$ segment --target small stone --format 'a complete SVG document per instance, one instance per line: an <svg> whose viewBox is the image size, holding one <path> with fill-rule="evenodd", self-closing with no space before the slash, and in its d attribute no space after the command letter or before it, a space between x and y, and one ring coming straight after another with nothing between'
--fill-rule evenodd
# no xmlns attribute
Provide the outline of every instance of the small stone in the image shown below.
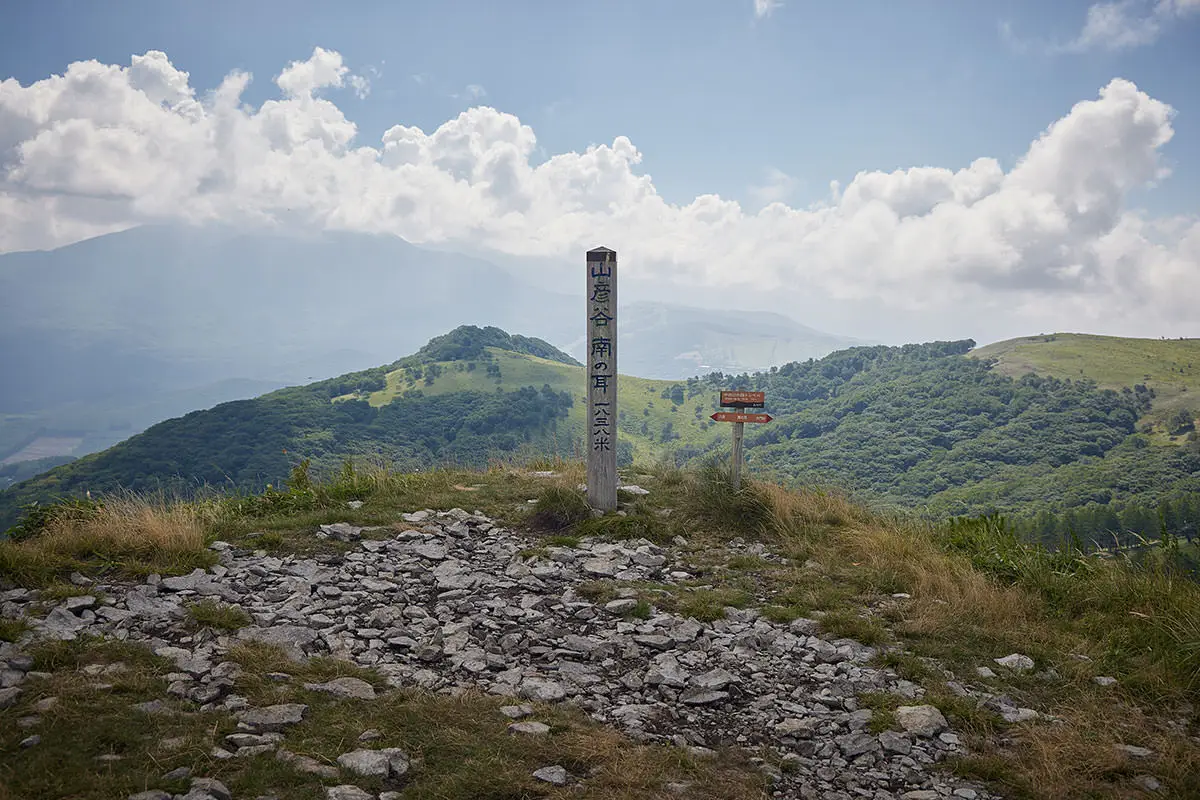
<svg viewBox="0 0 1200 800"><path fill-rule="evenodd" d="M911 790L900 795L901 800L941 800L938 792L931 790Z"/></svg>
<svg viewBox="0 0 1200 800"><path fill-rule="evenodd" d="M532 721L523 721L510 724L507 729L509 733L540 736L550 733L550 726L540 722Z"/></svg>
<svg viewBox="0 0 1200 800"><path fill-rule="evenodd" d="M253 731L279 731L290 725L297 724L302 721L308 709L308 705L290 703L270 706L263 708L254 708L243 711L235 715L241 724Z"/></svg>
<svg viewBox="0 0 1200 800"><path fill-rule="evenodd" d="M897 721L905 731L927 738L932 737L949 726L942 713L936 707L928 705L921 706L900 706L895 711L895 717Z"/></svg>
<svg viewBox="0 0 1200 800"><path fill-rule="evenodd" d="M682 703L689 705L710 705L729 698L728 692L699 688L691 688L682 693L679 698Z"/></svg>
<svg viewBox="0 0 1200 800"><path fill-rule="evenodd" d="M1035 709L1024 708L1002 707L1000 713L1002 718L1007 722L1013 724L1036 720L1040 715Z"/></svg>
<svg viewBox="0 0 1200 800"><path fill-rule="evenodd" d="M963 787L954 790L953 795L956 797L964 798L964 800L976 800L978 793L973 789L967 787Z"/></svg>
<svg viewBox="0 0 1200 800"><path fill-rule="evenodd" d="M10 688L0 689L0 710L6 709L14 704L22 692L21 687L8 687Z"/></svg>
<svg viewBox="0 0 1200 800"><path fill-rule="evenodd" d="M383 734L377 729L367 729L360 734L357 741L364 742L373 741L382 738Z"/></svg>
<svg viewBox="0 0 1200 800"><path fill-rule="evenodd" d="M540 768L533 773L533 777L556 786L565 786L567 782L567 772L565 768L559 765L554 765Z"/></svg>
<svg viewBox="0 0 1200 800"><path fill-rule="evenodd" d="M519 705L509 705L501 706L499 710L505 716L511 719L517 720L531 715L535 712L532 706L525 704Z"/></svg>
<svg viewBox="0 0 1200 800"><path fill-rule="evenodd" d="M408 755L398 748L386 748L381 750L369 750L361 749L346 753L338 757L337 761L342 768L364 777L399 778L404 776L410 768Z"/></svg>
<svg viewBox="0 0 1200 800"><path fill-rule="evenodd" d="M605 611L616 615L622 615L633 611L638 606L638 600L631 598L612 600L604 605Z"/></svg>
<svg viewBox="0 0 1200 800"><path fill-rule="evenodd" d="M1105 687L1113 686L1118 683L1117 679L1115 677L1107 676L1093 676L1093 682L1100 686Z"/></svg>
<svg viewBox="0 0 1200 800"><path fill-rule="evenodd" d="M912 744L910 740L906 735L892 731L885 731L878 736L881 745L886 752L908 755L912 749Z"/></svg>
<svg viewBox="0 0 1200 800"><path fill-rule="evenodd" d="M165 702L159 699L149 701L135 704L131 707L137 711L147 714L160 714L169 712L170 708Z"/></svg>
<svg viewBox="0 0 1200 800"><path fill-rule="evenodd" d="M1151 775L1140 775L1133 778L1133 783L1140 788L1146 791L1153 792L1157 792L1161 787L1160 781Z"/></svg>
<svg viewBox="0 0 1200 800"><path fill-rule="evenodd" d="M128 796L128 800L172 800L172 795L164 791L155 789L136 793Z"/></svg>
<svg viewBox="0 0 1200 800"><path fill-rule="evenodd" d="M38 701L32 706L32 710L37 713L46 713L53 709L58 704L58 697L50 696L52 697L46 697Z"/></svg>
<svg viewBox="0 0 1200 800"><path fill-rule="evenodd" d="M352 500L347 502L348 507L353 510L358 510L364 505L363 501L357 500Z"/></svg>
<svg viewBox="0 0 1200 800"><path fill-rule="evenodd" d="M305 689L327 693L341 698L371 700L376 699L376 693L374 687L368 682L358 678L350 677L340 677L324 683L307 683L303 685Z"/></svg>
<svg viewBox="0 0 1200 800"><path fill-rule="evenodd" d="M219 780L211 778L193 778L187 796L188 800L194 796L198 798L210 797L216 800L232 800L232 795L229 789Z"/></svg>
<svg viewBox="0 0 1200 800"><path fill-rule="evenodd" d="M738 681L737 677L723 669L717 668L706 673L692 677L689 683L693 686L703 689L712 690L721 690L729 684Z"/></svg>
<svg viewBox="0 0 1200 800"><path fill-rule="evenodd" d="M191 777L192 771L190 767L182 766L166 773L160 778L165 782L182 780L186 780Z"/></svg>
<svg viewBox="0 0 1200 800"><path fill-rule="evenodd" d="M812 735L820 724L818 720L809 718L787 718L774 726L774 730L777 735L786 736L807 737Z"/></svg>
<svg viewBox="0 0 1200 800"><path fill-rule="evenodd" d="M553 702L563 699L566 693L564 688L561 684L551 680L540 678L525 678L520 684L520 693L522 697L541 702Z"/></svg>
<svg viewBox="0 0 1200 800"><path fill-rule="evenodd" d="M308 774L313 774L328 779L337 779L340 773L336 768L319 762L309 757L295 754L285 749L276 750L275 759L290 764L294 770Z"/></svg>
<svg viewBox="0 0 1200 800"><path fill-rule="evenodd" d="M1134 745L1120 744L1115 747L1121 751L1134 758L1148 758L1153 755L1153 751L1147 748Z"/></svg>
<svg viewBox="0 0 1200 800"><path fill-rule="evenodd" d="M1014 653L1004 657L994 659L995 663L1013 670L1017 672L1024 672L1034 668L1034 663L1033 659L1025 655L1018 653Z"/></svg>
<svg viewBox="0 0 1200 800"><path fill-rule="evenodd" d="M376 800L374 795L356 786L347 784L329 787L326 788L326 800Z"/></svg>
<svg viewBox="0 0 1200 800"><path fill-rule="evenodd" d="M97 604L97 598L91 595L81 595L66 598L64 604L67 609L77 614L82 610L95 608Z"/></svg>
<svg viewBox="0 0 1200 800"><path fill-rule="evenodd" d="M19 745L22 749L34 747L41 742L41 736L36 734L27 737L20 742Z"/></svg>
<svg viewBox="0 0 1200 800"><path fill-rule="evenodd" d="M976 676L985 679L991 679L996 677L996 673L990 668L986 666L975 667Z"/></svg>

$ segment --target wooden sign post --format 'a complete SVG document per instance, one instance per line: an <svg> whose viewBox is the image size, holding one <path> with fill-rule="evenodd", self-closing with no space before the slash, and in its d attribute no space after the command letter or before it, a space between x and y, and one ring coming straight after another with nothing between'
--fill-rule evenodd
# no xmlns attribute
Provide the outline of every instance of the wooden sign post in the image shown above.
<svg viewBox="0 0 1200 800"><path fill-rule="evenodd" d="M736 412L718 412L711 415L713 421L733 423L732 471L732 483L735 490L740 489L741 475L743 460L743 439L745 423L767 423L773 419L769 414L751 414ZM720 395L720 406L741 409L765 407L765 392L733 391L722 391Z"/></svg>
<svg viewBox="0 0 1200 800"><path fill-rule="evenodd" d="M587 275L587 422L588 437L587 486L588 503L592 508L607 511L617 508L617 319L617 253L601 246L588 252L586 257Z"/></svg>

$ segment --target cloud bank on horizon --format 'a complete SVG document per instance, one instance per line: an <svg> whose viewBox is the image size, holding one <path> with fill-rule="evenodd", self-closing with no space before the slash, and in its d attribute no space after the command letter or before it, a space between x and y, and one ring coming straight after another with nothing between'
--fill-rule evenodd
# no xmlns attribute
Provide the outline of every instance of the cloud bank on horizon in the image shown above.
<svg viewBox="0 0 1200 800"><path fill-rule="evenodd" d="M1015 313L1050 314L1079 323L1151 317L1152 326L1195 326L1195 304L1200 295L1200 218L1151 218L1127 206L1130 193L1168 177L1162 149L1172 137L1173 108L1117 77L1051 123L1009 170L986 155L959 169L929 166L859 173L843 187L833 180L826 200L804 209L769 201L757 214L716 195L700 195L687 204L669 204L657 192L651 177L636 172L642 155L628 137L540 159L533 130L514 116L486 106L473 107L430 132L397 123L373 146L358 141L356 125L322 91L346 86L362 97L370 90L367 78L351 73L338 52L316 48L310 58L289 64L274 80L280 95L254 108L242 100L251 75L231 71L215 89L199 91L162 51L133 56L129 67L84 61L26 87L12 79L0 82L0 252L51 247L148 222L175 221L286 225L397 234L414 243L454 243L516 255L573 259L599 241L618 249L628 270L652 277L716 286L739 280L782 293L815 286L837 300L866 299L904 309L942 309L1000 296Z"/></svg>

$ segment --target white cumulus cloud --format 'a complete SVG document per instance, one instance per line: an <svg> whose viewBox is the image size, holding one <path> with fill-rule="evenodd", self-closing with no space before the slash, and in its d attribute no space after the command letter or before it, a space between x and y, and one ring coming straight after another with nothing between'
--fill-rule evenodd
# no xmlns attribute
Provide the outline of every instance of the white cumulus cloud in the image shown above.
<svg viewBox="0 0 1200 800"><path fill-rule="evenodd" d="M1122 319L1193 327L1200 290L1200 220L1155 220L1127 207L1129 192L1165 178L1162 151L1172 137L1173 109L1124 79L1115 79L1048 126L1011 169L986 155L959 169L929 166L859 173L845 185L834 181L826 201L803 209L786 205L791 178L771 173L756 199L765 204L754 213L733 200L708 193L681 205L667 202L638 167L643 155L627 137L542 158L534 131L514 116L486 106L472 107L431 131L397 123L375 144L360 142L355 124L321 91L346 85L351 75L338 53L317 48L309 59L291 64L275 78L281 95L254 107L242 100L250 75L234 71L212 90L200 90L160 52L151 51L122 67L87 61L27 86L10 79L0 82L0 251L53 246L153 220L216 220L394 233L416 243L446 243L515 256L572 259L599 242L618 249L628 271L658 280L718 287L740 281L782 297L817 290L829 297L933 313L984 302L1093 328Z"/></svg>
<svg viewBox="0 0 1200 800"><path fill-rule="evenodd" d="M1108 2L1095 3L1088 8L1084 25L1078 36L1061 48L1069 52L1081 52L1094 49L1101 49L1113 51L1132 48L1150 44L1157 40L1165 29L1179 20L1200 11L1200 0L1117 0Z"/></svg>

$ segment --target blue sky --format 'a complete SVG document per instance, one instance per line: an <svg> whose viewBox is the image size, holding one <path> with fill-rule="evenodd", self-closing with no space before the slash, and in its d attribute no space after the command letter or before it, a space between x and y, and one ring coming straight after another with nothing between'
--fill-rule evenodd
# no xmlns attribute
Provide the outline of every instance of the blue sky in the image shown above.
<svg viewBox="0 0 1200 800"><path fill-rule="evenodd" d="M1035 43L1066 42L1079 33L1090 4L1085 0L970 2L786 2L759 19L750 0L550 2L209 2L199 3L126 2L115 5L42 0L9 10L0 42L0 73L26 83L63 70L70 61L90 58L124 64L131 54L159 48L200 87L213 87L233 67L256 75L245 99L259 102L276 93L268 78L318 45L341 52L351 70L378 69L369 98L339 104L371 143L397 121L430 130L474 102L486 102L532 125L545 152L557 153L626 135L646 154L641 166L668 200L680 203L706 191L752 202L746 188L763 183L772 167L797 179L793 199L803 204L826 195L829 180L849 181L858 170L934 165L958 168L985 154L1009 167L1041 130L1115 76L1127 77L1152 96L1180 109L1175 137L1166 150L1174 175L1140 200L1150 210L1187 213L1200 207L1200 15L1165 33L1150 46L1072 54L1046 54ZM1021 53L1000 35L1003 22L1034 45ZM478 100L467 92L472 84L487 93Z"/></svg>
<svg viewBox="0 0 1200 800"><path fill-rule="evenodd" d="M640 275L667 293L672 286L705 287L693 300L775 309L852 334L887 338L954 335L968 322L995 334L1070 328L1129 334L1200 334L1186 298L1200 295L1200 0L925 2L680 1L327 3L323 2L85 3L46 0L9 5L0 31L0 79L13 77L0 109L0 251L58 244L172 213L187 219L304 217L307 224L397 233L416 242L495 254L498 260L561 263L599 237L630 252ZM144 91L130 64L152 51L154 79L185 89L149 109L123 99L121 114L97 107L88 93ZM234 101L246 134L214 147L222 123L209 94L237 69L254 75ZM87 77L80 70L65 89L45 80L88 58L124 71ZM292 95L275 80L291 69L326 71ZM1014 169L1043 132L1060 121L1030 168ZM391 162L381 138L389 128L409 155ZM200 121L179 99L208 103ZM730 272L746 273L747 286L724 287ZM321 197L308 202L315 168ZM218 203L211 186L231 187ZM353 147L375 148L362 160Z"/></svg>

